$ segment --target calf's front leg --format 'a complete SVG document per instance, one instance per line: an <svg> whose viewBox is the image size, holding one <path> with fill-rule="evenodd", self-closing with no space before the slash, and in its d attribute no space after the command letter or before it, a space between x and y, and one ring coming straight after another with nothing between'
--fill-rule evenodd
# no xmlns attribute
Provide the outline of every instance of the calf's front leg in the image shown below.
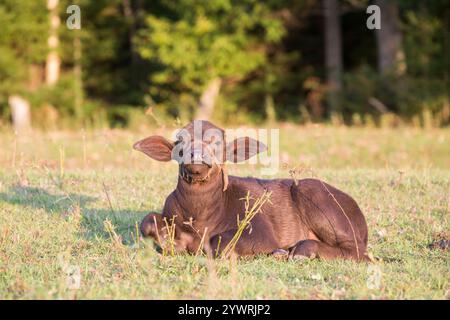
<svg viewBox="0 0 450 320"><path fill-rule="evenodd" d="M143 219L140 225L140 231L143 237L150 237L152 238L159 243L159 239L158 239L162 234L162 229L165 225L162 218L162 215L157 213L152 212L143 218Z"/></svg>
<svg viewBox="0 0 450 320"><path fill-rule="evenodd" d="M183 252L196 253L199 245L200 245L200 240L194 237L190 234L182 231L179 227L175 225L175 236L172 240L167 229L171 223L160 214L156 213L151 213L145 216L140 225L140 230L143 237L152 238L156 245L159 252L164 251L164 249L171 250L173 249L177 252Z"/></svg>
<svg viewBox="0 0 450 320"><path fill-rule="evenodd" d="M245 229L234 247L233 252L239 256L249 256L259 254L270 254L278 249L276 240L270 227L261 219L256 218L252 220L250 228ZM234 237L238 230L236 229L232 229L216 235L211 238L209 248L210 252L214 257L218 257Z"/></svg>

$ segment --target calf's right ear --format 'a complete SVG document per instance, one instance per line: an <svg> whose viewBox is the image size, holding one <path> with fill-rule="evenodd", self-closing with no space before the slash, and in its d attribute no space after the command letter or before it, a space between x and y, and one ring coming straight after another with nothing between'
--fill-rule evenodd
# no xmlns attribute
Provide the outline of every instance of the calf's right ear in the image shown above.
<svg viewBox="0 0 450 320"><path fill-rule="evenodd" d="M159 161L166 162L171 160L172 150L174 146L174 143L168 140L161 136L151 136L146 138L135 143L133 146L134 149L142 152L153 159Z"/></svg>

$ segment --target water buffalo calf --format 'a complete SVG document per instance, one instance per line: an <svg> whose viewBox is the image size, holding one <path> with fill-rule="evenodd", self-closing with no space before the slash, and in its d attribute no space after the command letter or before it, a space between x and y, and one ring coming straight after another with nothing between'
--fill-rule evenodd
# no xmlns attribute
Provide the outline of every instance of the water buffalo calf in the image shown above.
<svg viewBox="0 0 450 320"><path fill-rule="evenodd" d="M175 250L195 253L202 243L206 252L218 254L226 247L237 231L237 214L242 219L245 212L245 203L242 199L249 193L253 199L261 196L265 190L271 192L270 202L265 203L261 211L251 220L251 228L245 229L234 248L234 253L240 256L286 252L292 258L321 258L325 259L346 258L361 261L369 261L366 250L367 242L367 226L364 216L354 199L345 193L326 183L316 179L306 179L295 181L291 179L278 179L268 180L246 177L227 176L224 165L225 161L238 162L243 161L266 149L265 145L248 137L238 139L227 143L223 130L206 121L194 121L183 128L178 135L178 141L172 142L160 136L151 136L134 144L134 148L159 161L169 161L174 159L179 162L179 176L176 188L166 199L162 214L151 213L144 218L141 224L141 231L144 236L149 236L160 242L167 238L167 228L163 219L175 222ZM202 135L201 139L196 139L195 126L200 126ZM216 133L208 136L208 129Z"/></svg>

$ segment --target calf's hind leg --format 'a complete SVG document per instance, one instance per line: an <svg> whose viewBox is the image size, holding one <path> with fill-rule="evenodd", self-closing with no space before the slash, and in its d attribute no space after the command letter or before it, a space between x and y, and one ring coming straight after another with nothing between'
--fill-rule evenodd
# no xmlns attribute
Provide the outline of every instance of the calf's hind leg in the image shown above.
<svg viewBox="0 0 450 320"><path fill-rule="evenodd" d="M316 237L316 240L309 239L305 239L292 248L291 253L291 257L299 256L324 258L325 259L344 258L365 261L369 260L366 253L367 239L367 225L364 216L361 211L355 200L343 192L319 180L313 179L305 179L300 181L298 185L292 187L291 192L292 197L296 204L301 218L303 222Z"/></svg>
<svg viewBox="0 0 450 320"><path fill-rule="evenodd" d="M358 258L358 252L352 247L347 248L343 247L332 246L322 242L315 240L311 240L303 240L299 242L293 247L291 249L289 254L289 258L297 259L300 258L316 258L329 259L344 258L357 260L362 261L370 261L368 257L364 254L362 254L364 248L359 248L360 253Z"/></svg>

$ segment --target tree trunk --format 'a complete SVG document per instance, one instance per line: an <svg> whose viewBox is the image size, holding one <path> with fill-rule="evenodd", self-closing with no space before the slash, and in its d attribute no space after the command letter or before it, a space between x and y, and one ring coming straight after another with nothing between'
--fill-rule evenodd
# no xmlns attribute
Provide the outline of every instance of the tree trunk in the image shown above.
<svg viewBox="0 0 450 320"><path fill-rule="evenodd" d="M73 68L74 76L74 95L75 93L74 107L75 113L78 120L82 119L83 113L83 92L82 71L82 67L81 63L82 55L82 47L80 38L77 34L73 41L74 50L73 54L74 60L74 70Z"/></svg>
<svg viewBox="0 0 450 320"><path fill-rule="evenodd" d="M327 96L329 113L330 114L340 109L339 98L339 93L342 87L342 59L341 36L340 11L338 0L323 0L324 19L325 39L325 61L327 77L327 84L328 94Z"/></svg>
<svg viewBox="0 0 450 320"><path fill-rule="evenodd" d="M140 57L136 49L133 41L141 21L139 13L143 10L142 7L143 5L142 0L135 1L135 9L134 11L130 0L122 0L123 7L125 19L128 25L128 40L130 49L131 61L131 77L132 85L135 86L139 85L139 81L143 79L142 59Z"/></svg>
<svg viewBox="0 0 450 320"><path fill-rule="evenodd" d="M405 58L402 46L402 34L400 28L400 23L398 6L394 1L388 0L375 0L375 4L380 7L381 15L381 29L375 30L376 34L378 54L378 69L381 74L384 74L392 72L398 75L403 74L406 70Z"/></svg>
<svg viewBox="0 0 450 320"><path fill-rule="evenodd" d="M19 133L24 132L30 129L31 125L30 105L28 101L18 95L11 95L8 100L10 106L12 117L13 126L15 131Z"/></svg>
<svg viewBox="0 0 450 320"><path fill-rule="evenodd" d="M48 39L49 52L47 56L46 63L46 75L45 80L47 85L54 85L58 81L60 72L60 66L61 62L57 50L59 44L58 33L58 28L60 24L60 20L57 9L59 0L47 0L47 7L50 12L50 35Z"/></svg>
<svg viewBox="0 0 450 320"><path fill-rule="evenodd" d="M196 119L208 120L212 116L216 101L219 94L222 81L220 78L215 78L209 82L206 88L203 92L200 99L200 104L198 113Z"/></svg>

